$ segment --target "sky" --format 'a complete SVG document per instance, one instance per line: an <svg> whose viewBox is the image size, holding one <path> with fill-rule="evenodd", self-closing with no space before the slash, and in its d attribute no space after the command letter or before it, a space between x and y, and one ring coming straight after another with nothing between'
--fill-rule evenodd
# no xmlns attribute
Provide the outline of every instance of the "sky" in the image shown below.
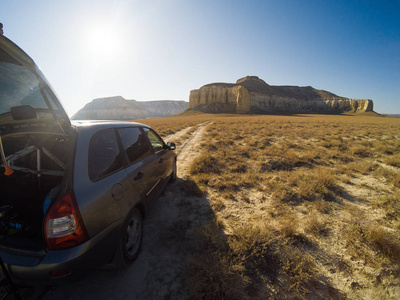
<svg viewBox="0 0 400 300"><path fill-rule="evenodd" d="M308 86L329 91L343 97L374 100L374 110L379 113L400 113L400 0L391 1L279 0L275 1L259 0L238 1L234 0L150 0L146 1L126 0L88 0L48 1L0 0L0 21L4 26L4 34L18 45L34 59L52 85L70 117L94 98L118 96L131 100L189 100L189 92L211 82L223 82L234 83L237 79L247 76L257 76L271 85L285 85Z"/></svg>

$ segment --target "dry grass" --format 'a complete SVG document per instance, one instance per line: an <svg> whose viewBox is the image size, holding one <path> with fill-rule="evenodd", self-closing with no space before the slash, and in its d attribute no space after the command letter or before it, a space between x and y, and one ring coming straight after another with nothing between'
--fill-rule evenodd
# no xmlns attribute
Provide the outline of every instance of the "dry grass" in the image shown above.
<svg viewBox="0 0 400 300"><path fill-rule="evenodd" d="M400 154L395 154L397 155L393 155L385 159L385 163L394 167L400 168Z"/></svg>
<svg viewBox="0 0 400 300"><path fill-rule="evenodd" d="M202 145L203 151L193 162L190 168L192 184L202 189L199 195L208 197L210 205L219 221L200 225L198 235L192 238L200 244L188 268L187 281L190 296L199 299L304 299L359 298L364 293L385 294L388 299L400 297L400 198L400 126L400 119L356 115L340 116L268 116L198 115L187 120L182 116L182 127L195 125L207 119L214 121L207 129L207 134ZM188 186L184 189L191 195L198 194ZM172 128L181 128L176 124Z"/></svg>
<svg viewBox="0 0 400 300"><path fill-rule="evenodd" d="M312 234L318 237L319 236L326 236L329 234L330 230L328 222L323 218L316 213L312 212L311 216L305 221L304 227L304 231L308 233Z"/></svg>

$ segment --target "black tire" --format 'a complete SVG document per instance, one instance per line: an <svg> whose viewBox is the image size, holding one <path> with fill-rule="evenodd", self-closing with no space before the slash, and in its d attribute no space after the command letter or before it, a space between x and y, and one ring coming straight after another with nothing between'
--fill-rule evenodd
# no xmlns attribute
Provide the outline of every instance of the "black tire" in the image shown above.
<svg viewBox="0 0 400 300"><path fill-rule="evenodd" d="M169 182L172 183L176 181L177 177L177 168L176 159L174 162L173 171L170 177Z"/></svg>
<svg viewBox="0 0 400 300"><path fill-rule="evenodd" d="M134 208L128 216L124 224L122 234L121 245L123 261L125 265L129 264L136 260L140 252L142 244L143 234L143 219L141 214L138 209Z"/></svg>

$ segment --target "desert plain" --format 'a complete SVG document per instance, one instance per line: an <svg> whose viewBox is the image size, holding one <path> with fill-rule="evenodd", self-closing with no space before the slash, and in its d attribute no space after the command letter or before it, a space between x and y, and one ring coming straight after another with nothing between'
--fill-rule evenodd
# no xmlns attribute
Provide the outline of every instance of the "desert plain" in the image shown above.
<svg viewBox="0 0 400 300"><path fill-rule="evenodd" d="M90 296L99 299L373 299L400 299L400 119L380 116L374 113L331 115L253 115L207 114L189 110L180 115L166 118L145 119L137 121L150 125L167 141L175 142L177 146L178 179L165 190L146 219L142 253L133 265L121 270L103 270L74 285L53 290L46 295L46 299L85 299Z"/></svg>
<svg viewBox="0 0 400 300"><path fill-rule="evenodd" d="M190 260L185 271L185 286L190 297L211 299L280 298L398 298L400 294L400 234L400 119L384 117L373 114L314 115L218 115L189 112L177 117L141 121L152 126L166 137L174 132L179 151L195 136L196 143L185 163L180 165L181 189L188 195L181 205L188 206L169 228L171 239L178 237L179 243L187 244ZM198 206L204 202L209 215ZM184 132L179 137L175 132Z"/></svg>

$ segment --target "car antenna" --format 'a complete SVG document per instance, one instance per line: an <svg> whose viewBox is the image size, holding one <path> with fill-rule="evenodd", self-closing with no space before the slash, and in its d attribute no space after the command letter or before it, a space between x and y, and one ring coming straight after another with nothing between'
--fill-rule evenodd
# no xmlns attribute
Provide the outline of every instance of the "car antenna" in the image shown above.
<svg viewBox="0 0 400 300"><path fill-rule="evenodd" d="M1 158L2 158L5 170L5 175L8 176L12 175L15 172L8 166L4 152L3 144L2 142L1 135L1 131L0 133L0 150Z"/></svg>

